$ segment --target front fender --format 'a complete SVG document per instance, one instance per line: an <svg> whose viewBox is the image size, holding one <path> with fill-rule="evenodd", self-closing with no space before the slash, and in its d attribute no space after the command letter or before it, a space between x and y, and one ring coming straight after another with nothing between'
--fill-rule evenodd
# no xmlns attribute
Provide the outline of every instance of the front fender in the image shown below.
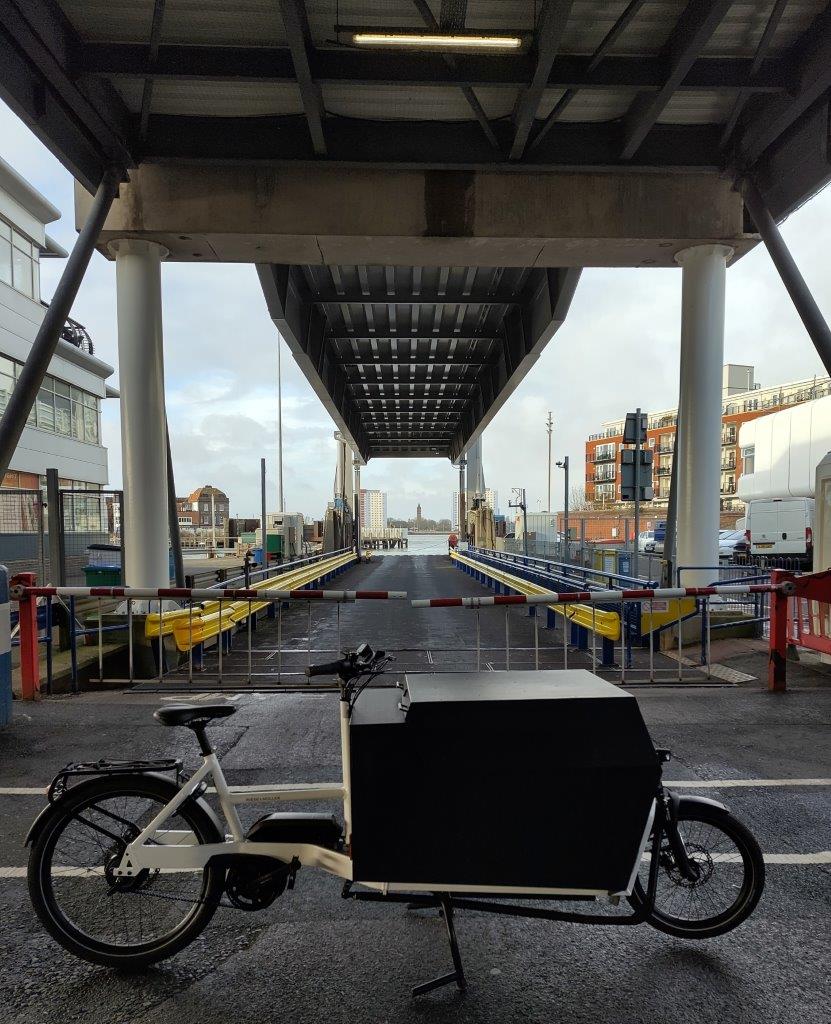
<svg viewBox="0 0 831 1024"><path fill-rule="evenodd" d="M671 810L674 819L677 820L682 809L691 807L705 805L725 813L729 813L727 806L720 802L710 798L693 795L683 794L678 794L673 791L669 791L669 795Z"/></svg>
<svg viewBox="0 0 831 1024"><path fill-rule="evenodd" d="M27 847L36 841L52 816L63 812L67 803L85 795L85 791L94 788L107 773L102 773L72 787L64 792L62 796L53 802L47 804L40 812L30 826L24 841L24 846ZM218 842L224 836L225 830L218 817L208 803L199 795L190 798L210 819L216 830ZM169 791L169 799L173 798L181 788L167 776L159 773L146 772L141 774L140 778L151 778L163 784ZM125 774L120 777L126 782L135 777Z"/></svg>

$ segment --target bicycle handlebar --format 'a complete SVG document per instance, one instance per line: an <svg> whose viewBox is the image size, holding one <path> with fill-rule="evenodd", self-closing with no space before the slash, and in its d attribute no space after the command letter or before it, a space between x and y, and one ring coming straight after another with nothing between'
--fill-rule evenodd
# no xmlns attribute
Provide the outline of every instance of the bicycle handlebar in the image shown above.
<svg viewBox="0 0 831 1024"><path fill-rule="evenodd" d="M346 663L345 659L340 659L336 661L307 666L305 670L306 677L310 677L320 675L336 675L340 676L341 671Z"/></svg>

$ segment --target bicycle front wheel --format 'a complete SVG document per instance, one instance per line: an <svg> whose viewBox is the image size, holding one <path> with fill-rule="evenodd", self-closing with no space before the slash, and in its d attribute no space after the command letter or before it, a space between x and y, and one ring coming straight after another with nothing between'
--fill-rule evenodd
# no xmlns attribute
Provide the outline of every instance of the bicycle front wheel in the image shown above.
<svg viewBox="0 0 831 1024"><path fill-rule="evenodd" d="M655 906L648 920L656 929L677 937L692 939L709 938L729 932L743 922L754 910L764 889L765 867L762 853L754 837L745 826L730 814L716 807L700 804L682 805L678 825L689 859L695 867L698 877L694 881L684 878L678 869L666 837L662 836ZM644 903L649 863L644 861L629 901L638 910Z"/></svg>
<svg viewBox="0 0 831 1024"><path fill-rule="evenodd" d="M73 788L55 807L33 844L28 865L28 886L33 907L46 929L66 949L85 960L111 967L137 968L171 956L192 941L210 921L221 898L225 871L217 867L176 870L143 869L136 877L118 877L113 873L128 845L179 791L170 780L146 775L101 777ZM193 801L187 801L165 822L164 829L176 833L176 841L184 844L221 842L221 838L210 815Z"/></svg>

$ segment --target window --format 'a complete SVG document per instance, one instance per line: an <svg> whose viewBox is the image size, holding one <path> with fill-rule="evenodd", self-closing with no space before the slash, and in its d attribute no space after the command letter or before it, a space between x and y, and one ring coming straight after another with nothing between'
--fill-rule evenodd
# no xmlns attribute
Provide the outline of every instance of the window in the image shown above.
<svg viewBox="0 0 831 1024"><path fill-rule="evenodd" d="M100 439L100 401L98 397L47 375L44 380L28 418L26 425L88 443L98 444ZM11 392L22 368L21 364L0 356L0 413L5 409Z"/></svg>
<svg viewBox="0 0 831 1024"><path fill-rule="evenodd" d="M743 474L751 474L754 472L755 454L755 447L753 445L742 448L743 468Z"/></svg>
<svg viewBox="0 0 831 1024"><path fill-rule="evenodd" d="M39 259L39 248L25 236L16 230L6 221L0 220L0 281L11 286L22 293L36 300L40 300Z"/></svg>

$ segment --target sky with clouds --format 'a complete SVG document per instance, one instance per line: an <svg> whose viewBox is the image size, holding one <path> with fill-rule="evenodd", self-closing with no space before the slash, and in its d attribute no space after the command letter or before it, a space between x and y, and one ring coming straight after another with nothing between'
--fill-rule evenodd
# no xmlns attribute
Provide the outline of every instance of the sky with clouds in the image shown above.
<svg viewBox="0 0 831 1024"><path fill-rule="evenodd" d="M653 412L677 404L681 284L680 269L595 269L584 271L566 322L486 431L483 442L486 484L497 489L503 512L513 486L526 486L529 511L546 505L547 412L554 414L554 457L570 456L573 483L580 483L585 438L604 422L637 407ZM163 290L166 392L177 488L180 495L208 482L223 488L230 496L232 515L259 515L260 457L266 457L270 489L269 508L276 508L276 331L269 318L253 265L170 264L163 266ZM763 246L759 246L728 270L724 361L755 364L757 382L769 386L825 373ZM320 517L332 492L335 461L334 426L284 346L283 369L284 478L287 510ZM362 471L362 486L387 490L390 516L412 517L419 502L426 517L447 517L458 472L445 460L372 460ZM47 229L68 250L75 240L72 177L9 110L0 102L0 155L59 209L63 217ZM831 189L826 189L788 219L782 231L826 318L831 319L831 263L827 254L831 231ZM95 253L71 314L89 329L98 356L117 368L115 264ZM104 402L103 427L112 486L121 485L121 461L118 402ZM64 262L50 259L42 264L43 298L49 300ZM555 476L555 495L562 492L562 480Z"/></svg>

